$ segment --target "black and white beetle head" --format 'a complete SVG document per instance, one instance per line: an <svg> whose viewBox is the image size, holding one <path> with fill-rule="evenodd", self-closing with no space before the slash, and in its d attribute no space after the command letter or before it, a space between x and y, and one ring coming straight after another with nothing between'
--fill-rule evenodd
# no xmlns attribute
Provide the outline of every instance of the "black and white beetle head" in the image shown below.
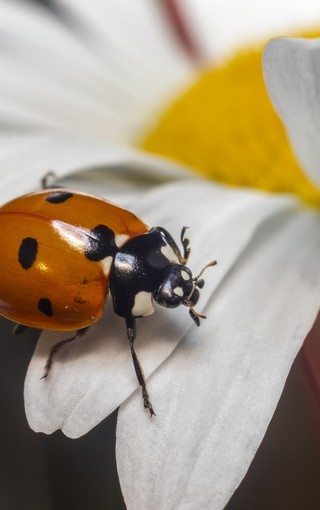
<svg viewBox="0 0 320 510"><path fill-rule="evenodd" d="M196 312L194 308L198 301L200 296L199 289L203 288L205 282L200 278L207 267L215 265L217 261L213 261L206 265L199 274L194 279L191 272L187 266L180 264L171 264L168 267L161 284L155 292L153 296L155 301L162 306L169 308L175 308L181 305L188 306L190 315L198 327L200 324L200 318L205 318L205 316Z"/></svg>
<svg viewBox="0 0 320 510"><path fill-rule="evenodd" d="M153 313L153 300L162 306L169 308L175 308L181 305L188 307L190 315L197 325L204 316L196 312L194 308L198 301L200 295L199 290L204 286L204 281L201 276L207 267L215 265L216 261L208 263L197 276L193 277L191 271L186 265L190 253L189 242L185 237L186 226L182 229L181 238L183 249L182 253L170 234L161 227L154 227L147 232L128 241L116 252L110 271L110 288L115 312L119 315L126 318L131 317L136 318L145 317Z"/></svg>

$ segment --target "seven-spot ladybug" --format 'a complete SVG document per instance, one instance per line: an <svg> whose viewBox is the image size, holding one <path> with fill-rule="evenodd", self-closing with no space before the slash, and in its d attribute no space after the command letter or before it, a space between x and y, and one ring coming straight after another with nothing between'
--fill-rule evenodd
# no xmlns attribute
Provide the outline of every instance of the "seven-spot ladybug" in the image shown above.
<svg viewBox="0 0 320 510"><path fill-rule="evenodd" d="M199 288L203 287L204 281L200 278L205 268L214 265L215 261L211 262L194 278L186 264L190 252L189 241L185 237L186 226L182 229L181 236L183 254L169 233L162 227L150 228L128 210L91 195L58 188L51 188L23 196L13 200L0 208L0 229L3 242L0 255L0 314L17 323L15 331L20 332L28 326L52 330L77 331L74 335L52 346L45 368L44 378L48 376L54 356L62 347L79 338L101 316L106 297L110 291L115 313L125 318L130 350L135 370L142 392L144 407L149 409L151 416L155 414L150 401L141 366L134 348L136 318L146 317L154 312L153 301L165 307L174 308L182 304L188 307L192 318L198 326L201 315L193 309L199 298Z"/></svg>

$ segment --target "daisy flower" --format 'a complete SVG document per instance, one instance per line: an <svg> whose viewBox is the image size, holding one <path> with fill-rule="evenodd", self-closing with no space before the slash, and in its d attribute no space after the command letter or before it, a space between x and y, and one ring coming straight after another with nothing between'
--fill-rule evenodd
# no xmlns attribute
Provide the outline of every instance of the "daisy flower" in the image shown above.
<svg viewBox="0 0 320 510"><path fill-rule="evenodd" d="M180 34L180 41L190 49L187 55L168 26L164 12L178 5L168 1L158 4L144 0L102 1L56 0L52 9L11 0L0 0L0 96L1 140L0 157L2 172L1 197L3 201L36 188L45 171L52 168L64 183L104 196L134 211L149 225L163 225L176 239L183 225L189 225L192 250L190 265L195 273L215 257L219 266L207 272L199 306L208 318L196 329L184 311L157 309L154 315L138 323L137 349L157 416L152 421L143 409L128 351L123 320L113 314L109 303L101 320L92 327L83 339L58 354L47 382L40 380L50 347L66 335L54 332L43 332L31 361L25 383L25 409L31 429L49 434L59 429L70 438L80 438L119 407L116 437L117 468L126 508L163 509L223 508L244 476L268 427L293 361L317 315L320 298L320 270L318 262L320 246L319 209L310 209L289 193L278 194L215 183L190 171L191 161L181 158L181 164L138 150L137 145L145 136L145 147L179 160L179 154L170 154L150 143L155 121L169 101L196 78L200 64L210 58L218 62L231 53L240 38L249 44L258 37L283 30L291 14L291 28L309 20L317 10L313 2L304 2L305 20L300 17L301 12L286 1L274 2L274 10L260 10L251 2L230 2L234 17L220 6L212 7L208 16L209 3L186 0L183 4L190 15L189 24L203 26L203 38L196 43L187 39L175 10L172 19ZM264 62L266 84L272 99L286 126L300 162L314 184L315 204L320 180L318 132L320 99L317 84L319 41L281 39L270 42L265 51ZM243 22L250 17L252 30ZM276 11L278 24L272 25Z"/></svg>

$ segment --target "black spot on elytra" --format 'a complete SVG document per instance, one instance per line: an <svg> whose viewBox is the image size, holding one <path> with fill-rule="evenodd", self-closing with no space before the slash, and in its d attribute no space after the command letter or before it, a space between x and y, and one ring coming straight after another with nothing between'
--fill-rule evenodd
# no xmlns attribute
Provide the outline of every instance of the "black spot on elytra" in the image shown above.
<svg viewBox="0 0 320 510"><path fill-rule="evenodd" d="M47 298L41 298L38 303L38 309L45 315L51 317L53 314L52 306L51 301Z"/></svg>
<svg viewBox="0 0 320 510"><path fill-rule="evenodd" d="M73 193L66 191L55 191L46 196L46 201L47 201L54 204L58 204L64 202L72 197L73 197Z"/></svg>
<svg viewBox="0 0 320 510"><path fill-rule="evenodd" d="M37 254L38 247L38 243L36 239L30 237L23 239L19 249L18 256L18 260L21 265L24 269L28 269L32 266L35 261Z"/></svg>
<svg viewBox="0 0 320 510"><path fill-rule="evenodd" d="M99 261L109 256L114 256L118 250L118 249L115 243L115 239L114 232L108 227L104 225L98 225L91 231L89 235L87 244L85 248L85 256L90 260L95 261Z"/></svg>

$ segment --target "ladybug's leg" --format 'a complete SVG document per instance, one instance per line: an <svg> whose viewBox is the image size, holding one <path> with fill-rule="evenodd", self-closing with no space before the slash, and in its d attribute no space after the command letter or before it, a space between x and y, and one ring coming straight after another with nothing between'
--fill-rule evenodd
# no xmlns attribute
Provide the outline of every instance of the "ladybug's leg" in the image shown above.
<svg viewBox="0 0 320 510"><path fill-rule="evenodd" d="M185 261L184 263L186 263L188 260L190 253L191 250L189 245L190 243L189 239L185 237L185 234L186 230L190 227L184 226L182 229L180 237L182 245L183 245L183 257Z"/></svg>
<svg viewBox="0 0 320 510"><path fill-rule="evenodd" d="M182 229L180 237L183 247L183 255L180 250L180 249L174 240L169 232L162 227L159 226L154 229L164 234L166 240L170 247L171 247L178 258L180 264L186 264L190 254L189 239L185 238L185 232L190 227L184 226Z"/></svg>
<svg viewBox="0 0 320 510"><path fill-rule="evenodd" d="M50 170L50 172L48 172L42 177L41 182L41 188L44 189L48 189L53 188L56 186L52 186L52 180L53 182L55 181L57 177L55 173Z"/></svg>
<svg viewBox="0 0 320 510"><path fill-rule="evenodd" d="M22 333L29 327L18 323L13 327L13 334L18 335Z"/></svg>
<svg viewBox="0 0 320 510"><path fill-rule="evenodd" d="M74 336L63 340L53 345L50 351L44 370L44 374L41 378L41 379L45 379L48 375L52 366L54 357L60 349L74 341L82 337L88 329L88 327L78 330Z"/></svg>
<svg viewBox="0 0 320 510"><path fill-rule="evenodd" d="M50 189L61 188L61 186L58 186L54 184L57 178L56 174L52 171L48 171L43 177L41 180L41 185L42 189Z"/></svg>
<svg viewBox="0 0 320 510"><path fill-rule="evenodd" d="M130 351L132 358L137 378L142 390L142 395L145 408L149 409L150 417L155 414L152 405L150 401L148 392L146 388L146 384L143 373L142 368L134 348L134 341L136 337L136 328L135 319L132 317L127 317L126 320L127 334L129 342Z"/></svg>

